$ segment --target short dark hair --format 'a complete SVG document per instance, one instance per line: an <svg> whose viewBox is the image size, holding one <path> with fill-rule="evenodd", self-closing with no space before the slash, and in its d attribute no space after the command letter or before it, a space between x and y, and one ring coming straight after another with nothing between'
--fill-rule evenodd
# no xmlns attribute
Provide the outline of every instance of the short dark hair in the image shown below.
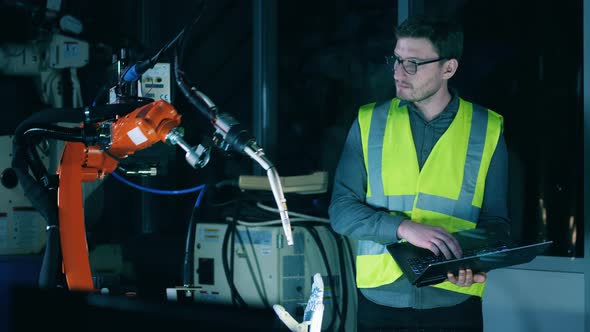
<svg viewBox="0 0 590 332"><path fill-rule="evenodd" d="M463 50L463 41L464 39L462 27L457 22L447 18L435 17L416 16L406 19L396 30L396 38L425 38L431 41L440 58L455 59L460 60Z"/></svg>

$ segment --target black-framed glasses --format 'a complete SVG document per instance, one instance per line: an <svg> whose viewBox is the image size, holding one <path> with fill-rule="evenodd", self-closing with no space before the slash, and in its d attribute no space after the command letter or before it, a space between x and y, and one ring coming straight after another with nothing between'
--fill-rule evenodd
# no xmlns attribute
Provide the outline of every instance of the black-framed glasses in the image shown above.
<svg viewBox="0 0 590 332"><path fill-rule="evenodd" d="M394 71L400 63L407 74L412 75L416 74L417 70L418 70L418 66L448 59L443 57L431 60L419 61L407 59L402 59L394 55L386 56L386 63L391 66Z"/></svg>

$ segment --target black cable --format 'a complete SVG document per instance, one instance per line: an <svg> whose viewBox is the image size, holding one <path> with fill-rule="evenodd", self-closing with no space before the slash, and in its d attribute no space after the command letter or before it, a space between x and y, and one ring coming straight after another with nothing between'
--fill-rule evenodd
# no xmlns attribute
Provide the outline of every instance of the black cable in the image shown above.
<svg viewBox="0 0 590 332"><path fill-rule="evenodd" d="M227 252L228 240L230 236L230 231L229 224L224 234L221 251L222 265L226 279L227 282L230 289L230 295L232 300L232 304L235 306L236 305L235 300L236 302L236 299L234 295L235 291L233 287L232 288L233 284L231 281L231 277L229 274L229 268L227 260Z"/></svg>
<svg viewBox="0 0 590 332"><path fill-rule="evenodd" d="M136 81L148 70L154 67L159 60L161 56L180 40L182 40L185 33L189 30L200 20L204 7L204 2L202 1L203 5L198 16L190 22L187 23L177 34L174 38L173 38L152 56L145 60L136 63L126 68L120 76L117 88L120 89L121 86L128 83L132 83Z"/></svg>
<svg viewBox="0 0 590 332"><path fill-rule="evenodd" d="M215 188L220 189L218 188L227 187L239 187L239 183L238 179L226 179L220 181L215 184Z"/></svg>
<svg viewBox="0 0 590 332"><path fill-rule="evenodd" d="M26 156L26 161L36 180L42 182L46 186L50 186L50 176L37 151L37 145L40 138L53 138L61 140L81 142L84 141L82 137L80 128L70 128L51 125L44 125L44 127L38 127L30 128L19 134L18 139L15 136L15 141L21 142L19 143L25 146Z"/></svg>
<svg viewBox="0 0 590 332"><path fill-rule="evenodd" d="M123 170L124 173L126 171L124 167L120 166L120 165L123 161L124 160L112 154L109 150L103 149L102 152L103 152L111 158L115 160L119 164L117 168Z"/></svg>
<svg viewBox="0 0 590 332"><path fill-rule="evenodd" d="M58 274L60 271L59 257L61 257L60 242L60 237L59 230L57 225L49 226L48 224L46 231L47 238L46 239L46 245L38 278L38 286L41 288L55 288L58 284Z"/></svg>
<svg viewBox="0 0 590 332"><path fill-rule="evenodd" d="M55 123L62 122L75 123L80 124L85 120L84 109L79 109L47 109L34 113L18 125L15 131L15 139L17 144L26 144L22 141L24 138L24 133L29 129L37 127L42 128Z"/></svg>
<svg viewBox="0 0 590 332"><path fill-rule="evenodd" d="M190 33L192 29L200 19L202 14L206 8L206 2L202 1L202 7L198 16L191 24L185 27L186 31L182 34L180 41L174 49L173 64L173 75L178 87L182 93L191 104L205 115L208 119L213 120L217 114L217 109L215 105L211 106L202 101L202 97L198 95L197 91L188 80L185 76L181 68L182 58L189 38L187 37Z"/></svg>
<svg viewBox="0 0 590 332"><path fill-rule="evenodd" d="M37 150L37 145L41 139L54 139L69 142L79 142L88 145L92 145L96 140L96 136L93 131L89 132L83 128L78 127L76 128L65 127L49 124L44 124L46 125L29 128L20 134L18 141L26 146L27 156L27 162L35 178L46 186L51 185L51 177L41 159Z"/></svg>
<svg viewBox="0 0 590 332"><path fill-rule="evenodd" d="M222 264L228 285L229 286L233 305L236 306L236 301L243 307L247 307L245 302L237 290L234 283L233 278L233 271L231 271L227 257L228 253L228 243L231 237L233 242L233 234L235 223L230 221L226 230L222 243ZM238 207L236 208L239 212L239 206L240 202L238 200ZM237 211L236 214L240 214ZM233 255L233 249L231 253Z"/></svg>
<svg viewBox="0 0 590 332"><path fill-rule="evenodd" d="M61 255L59 247L58 217L57 196L57 192L40 185L41 184L30 175L25 153L26 148L13 142L13 157L11 165L16 173L20 185L25 195L32 205L41 215L47 221L47 241L41 268L39 273L38 282L40 287L57 287L57 277L60 271L61 265Z"/></svg>
<svg viewBox="0 0 590 332"><path fill-rule="evenodd" d="M194 285L194 254L193 250L195 239L195 233L196 225L200 217L200 207L195 204L192 210L187 232L185 244L185 248L183 266L183 283L184 287L190 287Z"/></svg>
<svg viewBox="0 0 590 332"><path fill-rule="evenodd" d="M101 97L108 91L109 91L109 84L104 84L98 91L96 95L93 100L92 104L90 105L94 106L98 105Z"/></svg>
<svg viewBox="0 0 590 332"><path fill-rule="evenodd" d="M130 113L138 107L142 105L139 101L135 103L98 105L91 108L54 108L44 109L34 113L27 118L18 125L15 131L15 138L18 144L22 143L21 141L23 133L29 129L36 127L45 128L56 123L71 123L80 124L86 122L93 123L110 119Z"/></svg>
<svg viewBox="0 0 590 332"><path fill-rule="evenodd" d="M331 320L326 329L328 331L333 331L334 326L338 317L340 317L338 302L338 298L336 295L336 289L334 281L335 279L331 269L325 248L317 231L314 227L310 225L306 225L305 228L312 237L317 246L320 251L320 255L323 261L326 268L327 277L328 277L327 283L331 290L332 296L332 315ZM325 291L323 296L326 296Z"/></svg>
<svg viewBox="0 0 590 332"><path fill-rule="evenodd" d="M193 88L187 83L183 73L180 69L178 53L175 51L173 66L173 72L176 83L180 90L189 102L196 108L204 115L209 119L212 120L216 117L217 109L214 105L211 107L203 102L200 96L198 96Z"/></svg>
<svg viewBox="0 0 590 332"><path fill-rule="evenodd" d="M78 127L73 128L60 126L53 124L59 122L80 124L83 122L94 122L117 116L126 114L133 110L134 105L129 105L120 104L116 105L105 105L93 108L58 109L54 108L46 109L33 114L19 124L16 129L13 145L13 150L21 147L24 152L22 161L30 168L37 180L41 182L46 186L49 185L50 176L38 153L36 146L41 138L46 138L64 141L81 142L87 145L92 145L96 140L96 136L93 128L89 127L84 128Z"/></svg>
<svg viewBox="0 0 590 332"><path fill-rule="evenodd" d="M37 149L35 145L31 146L27 146L24 148L25 154L25 158L27 166L27 169L30 169L36 181L43 183L46 188L48 183L43 180L48 178L48 172L39 155Z"/></svg>
<svg viewBox="0 0 590 332"><path fill-rule="evenodd" d="M208 204L213 207L221 207L229 205L234 203L238 200L234 199L231 199L233 200L230 200L222 202L212 202Z"/></svg>
<svg viewBox="0 0 590 332"><path fill-rule="evenodd" d="M188 44L188 40L190 40L190 36L193 28L200 19L202 15L206 9L206 1L202 0L201 5L200 12L196 19L189 25L183 29L183 33L180 37L179 44L178 42L176 48L180 54L179 59L179 66L182 62L186 47ZM175 52L176 54L176 49Z"/></svg>
<svg viewBox="0 0 590 332"><path fill-rule="evenodd" d="M183 52L186 45L186 41L185 37L190 31L196 23L200 20L203 13L206 7L205 1L200 1L201 8L198 10L199 12L198 16L189 23L186 24L176 36L156 53L152 58L154 62L165 52L169 50L177 41L181 41L178 43L182 44L182 50Z"/></svg>
<svg viewBox="0 0 590 332"><path fill-rule="evenodd" d="M237 230L237 226L235 222L231 222L227 225L230 231L229 246L230 244L229 251L229 262L228 266L229 270L228 270L230 278L234 291L234 295L243 306L246 307L248 306L241 296L241 294L239 293L235 284L235 277L234 273L235 269L235 234ZM227 251L225 254L227 255Z"/></svg>
<svg viewBox="0 0 590 332"><path fill-rule="evenodd" d="M330 228L328 229L334 238L337 244L339 253L340 253L339 258L341 268L342 278L342 290L343 306L342 311L346 317L348 309L348 278L347 280L348 270L346 265L346 261L350 261L352 272L352 279L356 276L355 256L352 251L352 246L349 241L348 237L342 235L337 233ZM341 324L340 329L343 330L345 329L345 322L342 321ZM345 257L345 250L347 255Z"/></svg>
<svg viewBox="0 0 590 332"><path fill-rule="evenodd" d="M316 229L309 225L305 225L304 227L312 237L317 246L320 251L321 256L326 268L328 276L328 284L332 290L333 306L333 313L332 318L326 330L333 331L333 326L335 323L337 316L340 320L342 326L343 321L342 314L339 309L338 301L338 297L336 295L336 288L334 282L334 276L330 267L325 248L322 243L318 233Z"/></svg>
<svg viewBox="0 0 590 332"><path fill-rule="evenodd" d="M191 249L194 245L194 233L196 225L195 216L196 212L193 212L191 219L190 217L189 226L187 232L185 249L183 265L183 283L184 287L190 287L194 285L194 277L192 273L194 265L194 259L192 259ZM192 210L199 210L196 207Z"/></svg>
<svg viewBox="0 0 590 332"><path fill-rule="evenodd" d="M42 127L36 127L27 129L23 134L24 139L28 141L26 142L31 144L33 139L40 137L59 140L66 141L80 142L84 142L83 132L82 128L71 128L52 125L46 125Z"/></svg>
<svg viewBox="0 0 590 332"><path fill-rule="evenodd" d="M186 287L194 286L195 282L194 281L194 247L196 235L195 233L196 229L196 225L200 219L201 210L202 210L201 204L207 193L205 185L198 194L194 205L189 222L188 232L186 242L184 262L183 281L183 285Z"/></svg>
<svg viewBox="0 0 590 332"><path fill-rule="evenodd" d="M348 271L346 267L346 258L344 255L344 246L343 242L346 241L345 237L337 233L328 225L326 228L333 238L337 246L338 251L339 255L338 254L339 259L341 274L342 304L342 317L346 317L348 309L348 279L347 277ZM345 325L345 321L340 320L340 331L344 331Z"/></svg>

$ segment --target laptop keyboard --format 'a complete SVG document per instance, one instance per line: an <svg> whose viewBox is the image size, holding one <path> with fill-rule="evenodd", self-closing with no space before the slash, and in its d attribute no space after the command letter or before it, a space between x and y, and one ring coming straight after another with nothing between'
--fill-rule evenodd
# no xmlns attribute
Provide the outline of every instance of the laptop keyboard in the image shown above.
<svg viewBox="0 0 590 332"><path fill-rule="evenodd" d="M420 274L431 264L442 262L447 260L442 254L438 256L433 254L425 256L408 259L407 261L411 268L416 274ZM489 246L464 250L462 258L470 257L497 252L510 248L507 244L503 243L497 243ZM456 258L452 258L448 260L452 260Z"/></svg>

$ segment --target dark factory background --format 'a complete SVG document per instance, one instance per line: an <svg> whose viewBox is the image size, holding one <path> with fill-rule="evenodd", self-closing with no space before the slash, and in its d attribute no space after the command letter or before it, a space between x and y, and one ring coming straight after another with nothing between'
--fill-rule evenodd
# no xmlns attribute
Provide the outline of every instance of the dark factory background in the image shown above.
<svg viewBox="0 0 590 332"><path fill-rule="evenodd" d="M254 1L216 0L195 1L121 0L87 1L63 0L60 15L70 14L81 21L84 30L76 37L90 43L89 64L79 69L83 104L89 106L105 86L114 85L113 55L128 49L131 62L148 57L172 39L186 23L202 15L185 37L181 66L187 78L216 104L220 111L230 113L252 133L257 133L255 102L257 83L254 70L267 71L270 119L260 143L281 176L307 175L320 170L328 173L328 191L310 195L286 194L289 209L327 218L332 180L344 139L360 105L393 97L395 92L391 70L384 64L384 56L394 53L394 28L398 23L398 2L394 0L278 1L271 8L277 14L265 18L261 33L270 35L270 53L256 66ZM582 54L582 1L487 1L465 0L443 1L409 1L412 9L431 15L446 14L457 17L465 29L465 52L457 75L451 82L462 97L493 109L505 118L504 130L510 158L510 210L515 237L528 240L554 240L548 256L584 258L584 180ZM122 270L118 280L120 288L148 297L163 297L166 288L181 285L186 234L197 194L171 196L144 194L109 176L84 201L89 252L103 244L120 244L125 263L133 272ZM242 191L234 185L241 174L262 174L259 167L245 156L213 150L208 166L195 170L184 161L184 151L165 144L157 144L128 158L133 162L158 165L158 177L129 179L150 188L177 189L206 184L208 188L199 212L199 220L218 221L248 210L248 202L264 201L274 205L271 192ZM1 1L0 5L0 44L34 41L40 28L55 29L54 22L45 16L43 0ZM4 107L1 135L12 135L17 125L32 113L48 107L40 99L31 78L0 74L0 93ZM182 115L185 139L193 145L209 138L214 127L175 89L172 103ZM21 277L6 277L10 281L36 283L35 270L42 254ZM71 100L69 80L64 78L64 100ZM160 61L172 62L168 53Z"/></svg>

